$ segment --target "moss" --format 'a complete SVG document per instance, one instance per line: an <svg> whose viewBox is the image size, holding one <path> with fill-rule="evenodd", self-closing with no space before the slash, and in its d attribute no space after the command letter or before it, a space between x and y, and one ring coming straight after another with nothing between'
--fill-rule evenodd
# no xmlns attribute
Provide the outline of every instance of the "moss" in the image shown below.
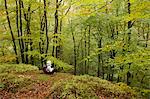
<svg viewBox="0 0 150 99"><path fill-rule="evenodd" d="M4 85L3 89L8 91L15 92L19 89L28 85L29 85L34 82L33 80L28 77L23 77L18 75L5 73L1 73L3 74L0 74L0 80L1 78L0 82Z"/></svg>
<svg viewBox="0 0 150 99"><path fill-rule="evenodd" d="M32 80L30 75L23 75L28 72L29 72L38 71L38 70L39 69L34 66L21 64L17 65L19 64L0 64L0 84L3 85L1 89L6 90L13 92L15 92L21 88L26 86L34 82L34 80Z"/></svg>
<svg viewBox="0 0 150 99"><path fill-rule="evenodd" d="M3 90L5 87L5 83L4 85L1 81L0 86L0 90Z"/></svg>
<svg viewBox="0 0 150 99"><path fill-rule="evenodd" d="M51 75L47 75L41 74L37 76L37 80L42 81L48 81L50 77L49 76Z"/></svg>
<svg viewBox="0 0 150 99"><path fill-rule="evenodd" d="M146 89L141 89L140 92L142 96L148 98L146 99L150 98L150 90Z"/></svg>
<svg viewBox="0 0 150 99"><path fill-rule="evenodd" d="M10 73L22 73L34 71L38 71L38 68L35 66L28 65L20 64L0 64L0 69L1 67L0 72L1 73L7 73L5 72Z"/></svg>
<svg viewBox="0 0 150 99"><path fill-rule="evenodd" d="M150 89L144 89L136 87L132 87L134 88L134 91L135 89L137 93L138 91L139 97L141 99L149 99L150 97Z"/></svg>
<svg viewBox="0 0 150 99"><path fill-rule="evenodd" d="M99 97L104 96L104 97L119 98L134 98L136 95L135 91L129 87L125 84L121 83L117 84L112 84L112 83L105 80L100 79L100 78L88 76L86 75L84 76L74 76L73 79L72 79L65 81L60 81L56 83L55 84L52 88L52 91L51 96L54 98L58 97L56 98L71 99L99 99Z"/></svg>
<svg viewBox="0 0 150 99"><path fill-rule="evenodd" d="M6 90L8 93L9 91L14 93L21 90L22 88L25 89L29 89L35 84L39 85L38 84L40 83L43 84L51 84L53 85L51 89L50 88L50 92L52 92L50 97L54 98L71 99L99 99L100 97L105 98L109 98L131 99L136 98L137 94L137 92L140 92L139 95L141 94L143 95L139 98L145 99L144 96L148 96L148 95L150 91L148 90L139 90L138 88L133 90L132 88L123 83L120 83L114 84L106 80L103 80L97 77L87 76L89 75L79 76L74 76L70 74L64 73L55 73L52 75L47 75L43 74L39 71L37 67L29 65L19 64L21 65L11 64L0 64L0 90Z"/></svg>

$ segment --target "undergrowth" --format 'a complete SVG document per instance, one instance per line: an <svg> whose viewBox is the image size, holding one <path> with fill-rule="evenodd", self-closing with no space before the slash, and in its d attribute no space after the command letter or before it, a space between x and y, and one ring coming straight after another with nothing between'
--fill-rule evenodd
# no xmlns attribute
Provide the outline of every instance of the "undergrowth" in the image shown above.
<svg viewBox="0 0 150 99"><path fill-rule="evenodd" d="M44 74L40 71L39 71L37 67L35 66L20 64L19 65L15 64L0 64L0 91L4 90L8 92L15 93L23 88L28 89L33 85L31 84L37 84L42 83L51 84L51 89L50 87L49 92L52 94L48 95L50 98L59 99L98 99L102 98L121 99L131 99L138 98L143 99L147 99L149 94L150 92L150 90L141 89L137 88L132 88L123 83L120 83L114 84L106 80L103 80L97 77L87 76L89 75L78 76L74 76L70 74L64 73L55 73L52 75L48 75ZM46 84L43 85L46 89L48 85L44 85ZM145 98L144 97L144 96L148 96Z"/></svg>
<svg viewBox="0 0 150 99"><path fill-rule="evenodd" d="M74 76L73 79L66 81L60 81L56 83L55 84L52 88L52 94L51 94L53 98L70 99L99 99L99 97L114 98L118 98L123 99L127 98L128 99L135 98L137 93L130 87L125 84L121 83L116 84L112 84L111 82L104 80L101 79L96 77L92 77L87 75L83 76Z"/></svg>

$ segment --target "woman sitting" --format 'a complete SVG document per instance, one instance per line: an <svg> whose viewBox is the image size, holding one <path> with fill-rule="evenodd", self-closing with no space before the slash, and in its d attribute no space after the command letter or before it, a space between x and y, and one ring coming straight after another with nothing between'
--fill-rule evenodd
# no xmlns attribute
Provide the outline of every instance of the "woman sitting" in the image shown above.
<svg viewBox="0 0 150 99"><path fill-rule="evenodd" d="M51 61L47 61L47 64L43 66L43 69L44 73L49 74L53 74L55 71L54 64L51 63Z"/></svg>

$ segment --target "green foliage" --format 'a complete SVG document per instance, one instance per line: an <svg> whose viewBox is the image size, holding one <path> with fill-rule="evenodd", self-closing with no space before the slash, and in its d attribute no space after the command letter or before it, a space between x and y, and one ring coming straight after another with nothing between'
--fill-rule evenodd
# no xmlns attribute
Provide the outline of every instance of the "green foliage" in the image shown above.
<svg viewBox="0 0 150 99"><path fill-rule="evenodd" d="M37 75L37 80L42 81L48 81L50 79L48 79L50 75Z"/></svg>
<svg viewBox="0 0 150 99"><path fill-rule="evenodd" d="M141 89L143 90L140 90L142 96L149 98L150 96L150 90L146 89Z"/></svg>
<svg viewBox="0 0 150 99"><path fill-rule="evenodd" d="M47 57L48 61L49 59L56 65L56 69L63 68L63 71L66 72L73 72L73 66L63 62L63 61L60 60L56 58L52 57Z"/></svg>
<svg viewBox="0 0 150 99"><path fill-rule="evenodd" d="M76 54L77 73L82 74L86 73L92 75L97 76L98 72L98 67L100 68L100 72L104 74L104 79L110 80L116 82L127 82L127 78L129 78L131 83L130 86L138 87L143 88L150 88L150 72L149 74L150 68L150 46L149 34L150 22L150 15L149 11L150 7L150 3L149 0L128 0L107 0L57 0L61 2L60 3L58 9L58 22L56 22L56 7L55 9L56 4L55 0L45 0L47 5L46 8L47 14L47 18L44 17L44 4L43 0L22 0L23 5L24 7L20 9L22 14L18 11L21 16L22 22L22 29L23 35L19 37L17 29L16 4L15 0L7 0L8 11L10 19L10 22L15 40L17 50L16 51L18 55L14 55L13 45L11 35L7 21L5 9L4 4L4 0L0 0L0 63L14 63L16 60L16 56L19 58L19 63L24 62L20 60L24 54L24 61L30 60L28 63L33 63L41 68L42 58L53 61L56 65L56 68L63 68L65 72L73 72L75 63L74 50L76 50ZM20 73L24 73L28 71L37 71L38 68L27 65L16 65L0 64L0 73L6 73L4 72L13 73L11 72ZM46 23L46 19L48 23L48 33L49 49L47 54L46 52L47 40L46 33L46 29L45 27ZM52 57L52 52L56 52L56 47L60 47L60 49L58 48L60 56L59 59ZM20 44L25 47L22 51L21 49L19 41L21 38L25 44ZM54 30L58 23L58 34L54 34ZM19 33L21 30L21 23L19 18ZM72 33L73 33L75 38L75 42L73 42ZM131 76L127 77L127 72L130 72ZM38 77L43 80L48 77ZM99 44L101 38L101 48ZM129 28L130 21L132 26ZM98 60L98 54L101 57ZM28 19L25 19L25 15ZM0 84L3 88L3 84ZM129 8L129 3L131 4Z"/></svg>
<svg viewBox="0 0 150 99"><path fill-rule="evenodd" d="M0 80L2 87L0 89L4 89L7 90L11 92L15 92L19 89L21 89L21 88L26 86L32 83L33 83L32 79L24 77L20 75L21 76L18 76L14 74L5 73L1 73L0 75L0 79L2 80Z"/></svg>
<svg viewBox="0 0 150 99"><path fill-rule="evenodd" d="M16 56L14 55L4 55L6 56L1 56L0 59L0 63L14 63L16 59Z"/></svg>
<svg viewBox="0 0 150 99"><path fill-rule="evenodd" d="M51 95L55 98L70 99L99 99L100 96L104 97L115 98L135 98L136 94L136 92L128 86L126 84L120 83L116 84L112 84L112 83L105 80L100 79L100 78L83 75L85 76L74 76L71 80L63 81L59 81L57 84L56 82L52 88L52 93Z"/></svg>
<svg viewBox="0 0 150 99"><path fill-rule="evenodd" d="M0 64L0 73L23 73L33 71L33 72L38 71L38 68L35 66L28 65L20 64Z"/></svg>
<svg viewBox="0 0 150 99"><path fill-rule="evenodd" d="M38 71L38 68L34 66L21 64L17 65L19 64L0 64L0 89L4 89L7 90L14 92L15 92L19 89L23 87L32 83L33 82L31 78L27 76L21 75L22 74L29 72L33 72L34 73ZM20 74L20 75L16 75L16 74Z"/></svg>
<svg viewBox="0 0 150 99"><path fill-rule="evenodd" d="M38 68L34 66L21 64L17 65L19 64L0 64L0 90L4 90L2 89L12 92L18 92L16 91L24 87L33 83L34 82L36 82L31 78L30 74L29 76L23 74L28 73L32 73L30 72L34 73L38 72Z"/></svg>
<svg viewBox="0 0 150 99"><path fill-rule="evenodd" d="M5 88L5 85L2 83L0 83L0 90Z"/></svg>

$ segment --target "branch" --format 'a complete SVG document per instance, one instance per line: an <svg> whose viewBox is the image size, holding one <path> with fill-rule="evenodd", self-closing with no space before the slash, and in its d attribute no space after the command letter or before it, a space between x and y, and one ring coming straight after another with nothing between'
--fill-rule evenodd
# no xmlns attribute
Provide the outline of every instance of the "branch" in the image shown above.
<svg viewBox="0 0 150 99"><path fill-rule="evenodd" d="M108 3L104 5L98 9L92 12L92 13L98 10L102 9L113 2L115 0L113 0Z"/></svg>
<svg viewBox="0 0 150 99"><path fill-rule="evenodd" d="M60 6L62 1L64 0L60 0L58 6Z"/></svg>
<svg viewBox="0 0 150 99"><path fill-rule="evenodd" d="M65 14L66 15L67 15L69 11L71 8L71 7L70 5Z"/></svg>

